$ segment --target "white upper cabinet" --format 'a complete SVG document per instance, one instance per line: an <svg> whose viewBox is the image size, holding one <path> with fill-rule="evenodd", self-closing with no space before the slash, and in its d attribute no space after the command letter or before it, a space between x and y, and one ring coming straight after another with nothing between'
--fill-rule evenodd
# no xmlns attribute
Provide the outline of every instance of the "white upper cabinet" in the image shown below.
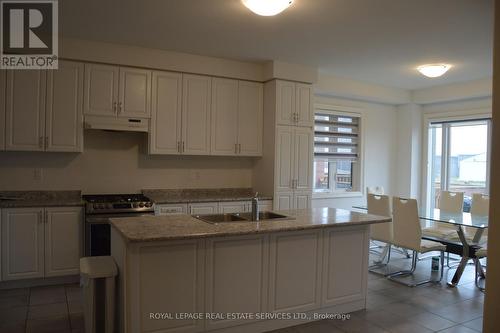
<svg viewBox="0 0 500 333"><path fill-rule="evenodd" d="M299 126L313 126L314 120L313 103L312 85L308 84L296 83L296 89L295 93L296 99L296 108L295 106L296 114L296 124Z"/></svg>
<svg viewBox="0 0 500 333"><path fill-rule="evenodd" d="M114 116L117 112L117 104L119 81L119 68L115 66L92 64L85 64L85 86L84 113L88 115Z"/></svg>
<svg viewBox="0 0 500 333"><path fill-rule="evenodd" d="M312 85L310 84L297 83L286 81L277 80L276 83L276 123L279 125L288 125L312 127L314 115L313 110L313 104Z"/></svg>
<svg viewBox="0 0 500 333"><path fill-rule="evenodd" d="M4 150L5 148L5 99L6 79L6 71L4 70L0 70L0 150Z"/></svg>
<svg viewBox="0 0 500 333"><path fill-rule="evenodd" d="M294 189L312 189L312 183L313 151L313 146L314 134L309 128L296 128L294 136L294 158L293 167L294 165L293 177L295 180Z"/></svg>
<svg viewBox="0 0 500 333"><path fill-rule="evenodd" d="M211 115L211 78L206 76L193 75L183 74L182 107L182 142L181 149L182 153L190 155L210 155Z"/></svg>
<svg viewBox="0 0 500 333"><path fill-rule="evenodd" d="M120 82L119 87L120 91L119 91L118 114L125 117L141 117L146 118L150 117L151 72L152 71L132 68L120 67L119 74Z"/></svg>
<svg viewBox="0 0 500 333"><path fill-rule="evenodd" d="M295 84L292 82L276 80L276 98L277 108L276 123L279 125L291 125L295 124L295 117L294 119L295 112Z"/></svg>
<svg viewBox="0 0 500 333"><path fill-rule="evenodd" d="M259 83L243 81L239 81L238 104L238 151L239 155L252 156L262 156L263 123L263 85Z"/></svg>
<svg viewBox="0 0 500 333"><path fill-rule="evenodd" d="M45 110L46 72L39 70L17 70L7 72L6 105L6 127L5 146L6 150L29 151L43 151L45 138Z"/></svg>
<svg viewBox="0 0 500 333"><path fill-rule="evenodd" d="M238 152L237 140L238 134L238 81L229 79L212 78L212 114L211 121L212 125L211 146L211 153L214 155L236 155Z"/></svg>
<svg viewBox="0 0 500 333"><path fill-rule="evenodd" d="M180 149L182 138L181 133L182 107L182 74L156 71L152 75L152 108L150 129L149 136L149 154L180 154Z"/></svg>
<svg viewBox="0 0 500 333"><path fill-rule="evenodd" d="M47 72L46 128L46 150L60 152L83 152L83 87L84 65L80 63L68 61L59 61L59 69L53 70Z"/></svg>

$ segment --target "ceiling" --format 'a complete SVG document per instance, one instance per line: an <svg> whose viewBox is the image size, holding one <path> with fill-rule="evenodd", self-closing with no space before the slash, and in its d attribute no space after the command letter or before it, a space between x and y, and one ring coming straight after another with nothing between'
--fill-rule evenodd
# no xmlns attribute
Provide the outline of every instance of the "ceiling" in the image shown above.
<svg viewBox="0 0 500 333"><path fill-rule="evenodd" d="M60 0L60 27L63 36L227 58L251 61L276 60L319 67L320 72L382 85L407 89L415 89L488 77L492 77L493 21L493 0L296 0L288 10L275 17L261 17L252 13L242 5L240 0ZM455 66L443 77L432 79L422 77L415 69L419 64L447 61Z"/></svg>

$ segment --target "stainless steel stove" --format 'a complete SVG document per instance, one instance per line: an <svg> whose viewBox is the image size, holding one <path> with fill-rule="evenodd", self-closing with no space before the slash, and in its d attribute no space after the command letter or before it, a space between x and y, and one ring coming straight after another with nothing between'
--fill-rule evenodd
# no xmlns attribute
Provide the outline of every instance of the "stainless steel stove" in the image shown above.
<svg viewBox="0 0 500 333"><path fill-rule="evenodd" d="M109 219L117 217L128 217L150 215L154 215L154 203L147 197L142 194L106 194L102 195L83 195L83 198L86 203L85 234L85 256L97 256L110 255L111 244Z"/></svg>

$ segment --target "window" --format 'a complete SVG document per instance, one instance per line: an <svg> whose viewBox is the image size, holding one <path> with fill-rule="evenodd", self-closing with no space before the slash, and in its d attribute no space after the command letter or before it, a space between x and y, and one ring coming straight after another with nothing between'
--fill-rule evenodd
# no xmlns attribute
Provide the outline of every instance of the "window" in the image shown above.
<svg viewBox="0 0 500 333"><path fill-rule="evenodd" d="M431 210L437 206L437 201L442 190L464 192L464 210L469 211L472 193L478 193L489 194L489 162L491 120L487 119L477 120L458 121L448 122L431 122L429 128L429 174L428 206Z"/></svg>
<svg viewBox="0 0 500 333"><path fill-rule="evenodd" d="M360 118L348 115L321 110L315 114L314 139L314 191L317 193L337 193L359 191L359 153Z"/></svg>

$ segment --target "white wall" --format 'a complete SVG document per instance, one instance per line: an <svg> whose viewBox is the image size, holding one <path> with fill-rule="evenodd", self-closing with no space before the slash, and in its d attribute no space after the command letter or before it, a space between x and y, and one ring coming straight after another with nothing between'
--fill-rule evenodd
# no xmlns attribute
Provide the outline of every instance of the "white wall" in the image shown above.
<svg viewBox="0 0 500 333"><path fill-rule="evenodd" d="M208 188L231 187L252 187L252 170L254 161L250 158L187 156L151 156L147 154L147 135L143 133L98 131L94 130L86 130L85 135L84 154L19 152L0 152L0 190L80 190L84 193L111 193L136 192L146 188ZM34 180L34 173L37 168L42 169L42 180Z"/></svg>
<svg viewBox="0 0 500 333"><path fill-rule="evenodd" d="M356 108L362 113L362 119L364 150L364 177L363 194L366 186L380 185L384 187L387 193L393 193L396 188L396 180L394 176L396 169L397 146L396 142L397 134L397 111L395 106L350 100L340 98L316 96L315 103ZM344 198L312 199L312 207L331 207L351 209L353 205L366 203L364 195L360 196Z"/></svg>

